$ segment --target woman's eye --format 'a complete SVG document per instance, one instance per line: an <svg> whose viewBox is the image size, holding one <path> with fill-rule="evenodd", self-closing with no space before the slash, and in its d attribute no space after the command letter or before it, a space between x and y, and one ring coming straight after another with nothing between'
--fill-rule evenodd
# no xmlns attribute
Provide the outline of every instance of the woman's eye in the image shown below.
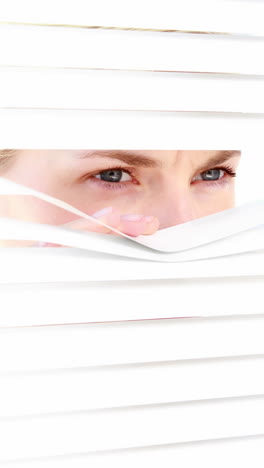
<svg viewBox="0 0 264 468"><path fill-rule="evenodd" d="M129 173L123 170L116 169L112 169L110 170L104 171L94 176L94 177L103 181L110 182L116 182L114 183L131 181L133 179L132 178Z"/></svg>
<svg viewBox="0 0 264 468"><path fill-rule="evenodd" d="M221 169L211 169L201 173L192 180L195 181L200 180L207 181L213 181L221 179L225 175L225 171Z"/></svg>

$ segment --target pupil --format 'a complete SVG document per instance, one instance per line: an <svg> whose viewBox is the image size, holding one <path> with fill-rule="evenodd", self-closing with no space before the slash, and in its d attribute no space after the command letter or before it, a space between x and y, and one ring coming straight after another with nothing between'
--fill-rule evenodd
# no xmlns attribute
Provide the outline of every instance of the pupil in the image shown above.
<svg viewBox="0 0 264 468"><path fill-rule="evenodd" d="M109 182L120 182L120 181L122 177L122 171L120 170L109 170L107 171L101 172L100 176L101 180L103 180Z"/></svg>
<svg viewBox="0 0 264 468"><path fill-rule="evenodd" d="M218 180L220 177L220 169L211 169L213 170L208 170L202 173L201 176L203 180Z"/></svg>

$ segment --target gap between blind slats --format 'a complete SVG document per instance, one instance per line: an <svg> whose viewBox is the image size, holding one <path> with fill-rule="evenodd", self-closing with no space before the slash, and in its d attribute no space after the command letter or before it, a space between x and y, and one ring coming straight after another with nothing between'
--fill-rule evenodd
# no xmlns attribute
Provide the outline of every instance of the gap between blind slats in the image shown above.
<svg viewBox="0 0 264 468"><path fill-rule="evenodd" d="M75 0L75 2L67 2L59 0L46 0L40 9L33 0L26 0L22 3L18 0L10 0L2 6L1 15L1 21L7 21L58 24L82 25L135 28L150 28L170 30L179 30L209 32L217 32L241 34L263 35L263 25L264 7L261 2L252 1L236 1L202 0L198 2L194 0L188 0L184 2L177 0L163 0L163 2L153 2L138 0L124 4L121 0L113 0L109 2L105 0L99 0L95 3L90 4L84 0Z"/></svg>
<svg viewBox="0 0 264 468"><path fill-rule="evenodd" d="M130 281L103 282L63 283L58 275L54 284L12 284L0 285L1 300L5 306L0 309L0 327L34 326L115 321L138 320L199 316L206 317L247 315L251 313L258 314L264 314L264 308L262 299L264 282L264 276L238 278L234 277L214 278L167 279L151 281ZM66 263L62 260L64 268L68 268ZM242 263L248 258L244 255ZM254 296L254 308L252 302ZM50 267L47 272L51 271Z"/></svg>
<svg viewBox="0 0 264 468"><path fill-rule="evenodd" d="M143 70L228 73L259 75L264 75L264 63L259 58L264 54L264 38L255 39L243 37L190 34L132 31L101 30L61 28L15 25L0 25L0 42L6 45L0 49L0 65L88 68Z"/></svg>
<svg viewBox="0 0 264 468"><path fill-rule="evenodd" d="M264 354L264 343L263 339L264 325L264 316L249 316L247 317L234 317L198 319L182 319L135 321L82 325L21 328L0 330L0 355L7 357L0 361L0 372L64 369L92 366L170 361L180 360L243 356ZM156 344L162 342L162 347Z"/></svg>
<svg viewBox="0 0 264 468"><path fill-rule="evenodd" d="M155 446L148 448L142 448L113 451L109 451L86 454L82 454L57 457L46 457L8 463L5 465L14 468L32 467L37 468L45 467L52 468L87 468L87 466L93 466L93 468L109 468L109 466L133 468L136 466L151 466L154 468L174 468L179 465L182 468L190 468L195 460L196 465L206 468L221 468L224 466L236 465L242 468L250 468L254 460L254 468L263 468L264 456L263 448L264 436L250 436L252 437L233 438L182 444L176 444L160 446Z"/></svg>
<svg viewBox="0 0 264 468"><path fill-rule="evenodd" d="M264 364L264 356L252 357L188 361L126 366L114 366L66 370L59 369L54 371L12 374L8 376L0 376L1 395L0 406L0 417L21 416L39 414L68 412L104 408L138 405L158 404L172 402L179 402L264 394L263 370Z"/></svg>
<svg viewBox="0 0 264 468"><path fill-rule="evenodd" d="M199 402L159 405L140 406L129 408L124 408L71 413L66 413L62 415L53 414L42 416L4 419L0 420L1 454L2 460L31 457L75 454L99 450L108 450L165 444L217 439L222 438L256 435L261 435L264 431L264 397L254 397L223 399ZM16 441L16 451L14 454L14 441Z"/></svg>
<svg viewBox="0 0 264 468"><path fill-rule="evenodd" d="M161 149L165 150L178 148L210 150L227 148L236 150L243 147L254 148L259 152L263 141L262 135L263 133L264 117L256 114L240 114L231 115L227 113L201 113L114 111L79 111L23 109L0 110L0 124L1 128L0 143L1 148L15 148L19 149L32 148L48 149L53 148L66 149L73 148L78 149L89 148L112 149Z"/></svg>
<svg viewBox="0 0 264 468"><path fill-rule="evenodd" d="M264 78L251 77L200 74L111 71L105 70L61 70L1 68L0 73L0 102L2 108L13 107L17 108L70 109L133 110L183 111L264 113Z"/></svg>

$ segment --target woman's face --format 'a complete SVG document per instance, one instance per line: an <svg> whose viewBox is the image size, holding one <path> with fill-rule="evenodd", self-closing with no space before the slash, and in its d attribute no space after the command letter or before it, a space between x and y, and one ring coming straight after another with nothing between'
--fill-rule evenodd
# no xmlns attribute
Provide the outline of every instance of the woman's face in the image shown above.
<svg viewBox="0 0 264 468"><path fill-rule="evenodd" d="M117 207L121 214L139 214L158 217L161 229L202 217L234 206L234 177L240 158L239 151L173 151L153 150L142 151L56 150L22 150L17 152L14 160L1 175L15 181L63 200L88 214L92 214L106 207ZM32 197L16 196L9 204L9 214L22 219L53 224L63 224L75 219L74 215Z"/></svg>

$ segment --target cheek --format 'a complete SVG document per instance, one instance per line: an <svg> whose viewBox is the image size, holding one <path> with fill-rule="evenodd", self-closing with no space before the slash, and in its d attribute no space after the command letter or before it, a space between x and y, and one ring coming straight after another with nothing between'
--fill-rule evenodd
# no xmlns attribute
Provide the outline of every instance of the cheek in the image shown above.
<svg viewBox="0 0 264 468"><path fill-rule="evenodd" d="M42 191L47 193L52 188L52 184L54 185L57 183L55 170L54 171L54 166L46 164L48 161L42 159L37 156L34 159L30 152L28 155L27 152L24 156L23 153L10 167L3 175L7 178L17 183L27 186L36 190Z"/></svg>
<svg viewBox="0 0 264 468"><path fill-rule="evenodd" d="M41 223L48 224L62 224L70 221L76 218L70 213L68 213L64 210L53 206L48 203L30 196L17 196L9 196L4 199L0 205L1 215L14 218L25 221Z"/></svg>
<svg viewBox="0 0 264 468"><path fill-rule="evenodd" d="M135 194L131 190L128 194L121 190L116 192L110 190L106 191L102 190L95 190L87 185L83 184L74 188L71 190L61 195L63 200L84 212L91 215L104 208L111 206L116 209L122 214L137 213L141 214L145 197L143 193L139 194Z"/></svg>
<svg viewBox="0 0 264 468"><path fill-rule="evenodd" d="M233 208L235 204L235 195L234 184L232 183L225 186L213 187L205 189L199 188L194 190L193 195L195 204L199 213L199 217L201 216L205 216L221 211L228 209Z"/></svg>
<svg viewBox="0 0 264 468"><path fill-rule="evenodd" d="M76 185L70 187L47 191L45 192L73 206L87 214L91 215L104 208L111 206L118 210L122 214L145 214L144 203L144 197L130 194L120 196L102 193L100 194L86 188ZM1 215L27 221L55 225L61 225L72 221L79 218L78 216L31 196L10 196L1 198L0 209Z"/></svg>

